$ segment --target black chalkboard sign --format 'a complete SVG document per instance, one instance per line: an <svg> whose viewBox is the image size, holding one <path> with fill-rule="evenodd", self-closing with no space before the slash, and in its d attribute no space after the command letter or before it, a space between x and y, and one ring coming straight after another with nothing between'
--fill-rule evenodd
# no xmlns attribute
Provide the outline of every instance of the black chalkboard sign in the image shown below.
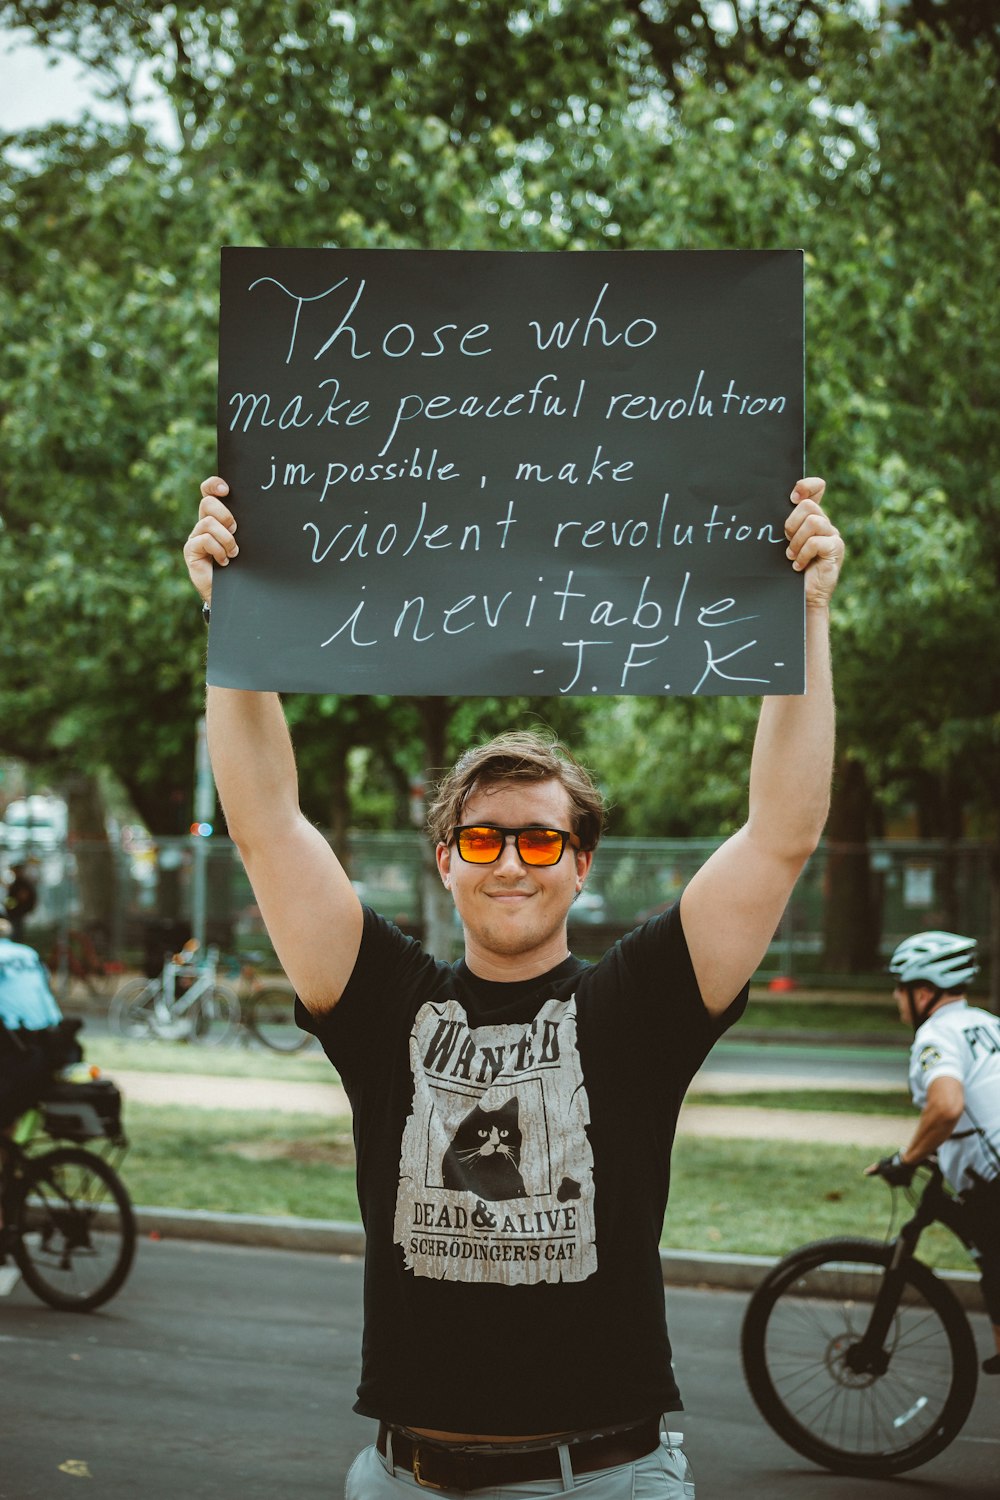
<svg viewBox="0 0 1000 1500"><path fill-rule="evenodd" d="M218 459L239 523L239 563L217 574L209 652L209 682L240 688L387 694L727 694L803 692L803 583L783 554L788 495L803 470L803 289L801 252L427 252L230 248L222 251Z"/></svg>

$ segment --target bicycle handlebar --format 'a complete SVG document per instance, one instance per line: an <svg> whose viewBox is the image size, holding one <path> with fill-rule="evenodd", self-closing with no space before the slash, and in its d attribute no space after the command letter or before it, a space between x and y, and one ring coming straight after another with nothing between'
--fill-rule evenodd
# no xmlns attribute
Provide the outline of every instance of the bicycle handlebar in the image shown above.
<svg viewBox="0 0 1000 1500"><path fill-rule="evenodd" d="M164 965L164 969L171 969L175 971L192 970L200 972L217 966L219 958L219 949L213 946L207 948L202 955L195 948L185 955L183 951L168 956Z"/></svg>

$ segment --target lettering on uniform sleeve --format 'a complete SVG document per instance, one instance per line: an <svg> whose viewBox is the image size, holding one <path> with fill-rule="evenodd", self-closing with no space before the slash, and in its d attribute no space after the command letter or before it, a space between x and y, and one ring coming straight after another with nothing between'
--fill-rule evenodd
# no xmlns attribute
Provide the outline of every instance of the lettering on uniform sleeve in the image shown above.
<svg viewBox="0 0 1000 1500"><path fill-rule="evenodd" d="M993 1025L977 1025L964 1028L963 1034L974 1058L983 1055L993 1055L1000 1054L1000 1027Z"/></svg>

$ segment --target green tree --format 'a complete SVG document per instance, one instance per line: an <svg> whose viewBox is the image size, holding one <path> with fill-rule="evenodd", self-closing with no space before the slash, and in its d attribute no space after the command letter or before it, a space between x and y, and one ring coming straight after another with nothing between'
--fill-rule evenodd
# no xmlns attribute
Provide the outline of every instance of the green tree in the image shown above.
<svg viewBox="0 0 1000 1500"><path fill-rule="evenodd" d="M994 831L999 704L996 671L998 318L993 268L997 235L997 22L974 5L818 3L778 0L719 7L682 0L526 0L516 10L498 0L369 1L336 8L258 0L221 10L198 4L0 4L0 23L29 25L41 41L87 61L122 121L51 129L3 142L0 170L0 302L6 337L0 356L0 576L7 627L0 650L0 738L4 752L114 769L152 829L169 832L187 823L200 686L198 624L176 557L212 446L217 249L221 243L526 248L806 247L808 272L810 467L831 477L831 503L852 547L837 617L842 766L832 827L861 849L885 809L916 797L928 829L958 829L970 815ZM399 818L410 777L482 726L534 711L586 735L623 820L661 831L718 832L740 814L750 704L626 702L612 706L415 704L316 699L292 705L309 809L324 823L343 819L344 765L361 746ZM848 968L872 959L864 855L845 874L831 956ZM175 145L140 125L138 64L152 68L175 117Z"/></svg>

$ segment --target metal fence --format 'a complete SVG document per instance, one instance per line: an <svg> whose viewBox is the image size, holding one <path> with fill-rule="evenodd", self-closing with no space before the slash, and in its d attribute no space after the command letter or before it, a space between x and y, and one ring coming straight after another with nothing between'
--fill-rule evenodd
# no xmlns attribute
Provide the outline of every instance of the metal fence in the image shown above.
<svg viewBox="0 0 1000 1500"><path fill-rule="evenodd" d="M39 902L26 923L25 937L56 964L76 952L92 949L113 966L152 971L196 929L193 903L198 893L197 864L204 862L204 937L227 952L272 951L235 846L225 838L146 839L131 834L116 843L81 843L31 850ZM776 976L820 987L884 983L883 962L903 935L925 928L940 927L979 935L983 945L987 993L997 951L996 848L981 842L901 842L875 842L863 849L823 844L803 873L759 974L761 981ZM672 902L718 841L606 839L600 846L589 881L569 915L574 949L590 957L636 923ZM412 933L421 930L421 882L428 865L426 844L415 831L357 834L350 839L348 860L351 877L362 899ZM872 926L867 966L831 966L831 903L842 902L845 878L858 920Z"/></svg>

